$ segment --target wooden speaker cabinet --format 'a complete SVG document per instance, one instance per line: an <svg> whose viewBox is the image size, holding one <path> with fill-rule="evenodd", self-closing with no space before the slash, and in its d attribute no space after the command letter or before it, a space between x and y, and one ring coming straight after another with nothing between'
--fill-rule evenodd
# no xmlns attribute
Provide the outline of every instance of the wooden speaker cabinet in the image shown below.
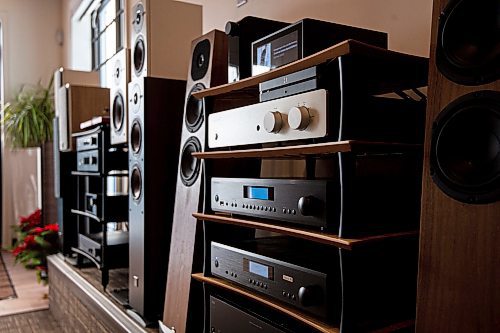
<svg viewBox="0 0 500 333"><path fill-rule="evenodd" d="M132 0L129 2L131 18L126 22L131 22L130 33L131 63L132 80L137 77L146 76L185 80L188 66L190 46L189 42L200 35L202 30L202 11L201 6L172 0L144 0L136 1Z"/></svg>
<svg viewBox="0 0 500 333"><path fill-rule="evenodd" d="M168 327L175 327L177 332L185 332L187 319L196 234L202 231L197 229L197 223L192 213L199 210L201 203L200 194L202 193L203 173L201 161L192 157L191 152L205 151L205 128L206 118L204 101L193 98L192 93L206 88L227 83L228 58L227 37L222 31L214 30L196 39L192 43L191 53L186 92L179 161L172 234L163 320Z"/></svg>
<svg viewBox="0 0 500 333"><path fill-rule="evenodd" d="M500 6L498 0L434 0L429 81L429 89L426 130L422 203L420 253L416 332L500 332L500 105Z"/></svg>

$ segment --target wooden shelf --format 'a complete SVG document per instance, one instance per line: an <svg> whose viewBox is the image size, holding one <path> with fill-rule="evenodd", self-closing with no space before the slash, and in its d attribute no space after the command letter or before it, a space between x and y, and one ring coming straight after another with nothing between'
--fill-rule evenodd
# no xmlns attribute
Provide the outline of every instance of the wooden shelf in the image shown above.
<svg viewBox="0 0 500 333"><path fill-rule="evenodd" d="M340 331L338 327L334 327L324 323L316 319L302 313L288 306L278 303L267 297L258 295L218 278L205 276L201 273L191 275L195 280L230 291L242 296L253 300L265 305L293 318L323 333L339 333Z"/></svg>
<svg viewBox="0 0 500 333"><path fill-rule="evenodd" d="M243 227L269 231L312 241L345 249L350 250L358 246L374 242L381 241L388 239L410 237L418 236L418 231L410 231L368 236L355 239L341 238L334 234L300 228L274 224L263 220L249 220L231 217L228 215L218 215L198 213L194 213L193 216L199 221L208 221L217 223L234 225Z"/></svg>
<svg viewBox="0 0 500 333"><path fill-rule="evenodd" d="M350 54L368 56L371 60L383 58L385 62L394 64L403 62L406 63L414 68L418 68L427 73L427 68L428 60L427 58L410 55L388 50L367 44L354 40L346 40L317 53L268 72L241 80L236 82L202 90L193 94L197 99L229 93L236 90L242 90L266 81L320 64L339 57ZM427 80L425 76L419 79L424 86Z"/></svg>
<svg viewBox="0 0 500 333"><path fill-rule="evenodd" d="M348 140L349 141L340 141L314 144L267 148L218 151L212 151L192 153L193 156L199 159L218 159L241 158L285 159L301 159L307 157L319 157L333 154L341 152L387 152L394 151L395 148L400 148L403 150L416 149L421 148L421 144L408 144L394 143L372 142Z"/></svg>

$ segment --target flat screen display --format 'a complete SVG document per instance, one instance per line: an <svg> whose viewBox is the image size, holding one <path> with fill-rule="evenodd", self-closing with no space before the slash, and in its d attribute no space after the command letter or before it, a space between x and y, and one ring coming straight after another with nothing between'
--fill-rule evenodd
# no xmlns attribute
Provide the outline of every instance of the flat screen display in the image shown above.
<svg viewBox="0 0 500 333"><path fill-rule="evenodd" d="M299 29L295 29L291 31L284 31L284 34L280 36L278 35L274 36L253 45L253 54L252 75L257 75L287 64L302 58L299 37Z"/></svg>
<svg viewBox="0 0 500 333"><path fill-rule="evenodd" d="M249 260L248 262L249 266L249 272L260 276L265 278L268 279L270 278L269 273L269 267L265 265L255 262Z"/></svg>
<svg viewBox="0 0 500 333"><path fill-rule="evenodd" d="M271 201L274 200L274 190L272 187L252 186L244 186L244 198L250 199L267 200Z"/></svg>

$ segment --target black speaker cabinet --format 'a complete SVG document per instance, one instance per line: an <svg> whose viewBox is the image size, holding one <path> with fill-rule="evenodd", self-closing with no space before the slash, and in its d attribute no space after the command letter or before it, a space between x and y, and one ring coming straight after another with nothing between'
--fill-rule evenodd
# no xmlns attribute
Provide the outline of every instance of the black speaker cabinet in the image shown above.
<svg viewBox="0 0 500 333"><path fill-rule="evenodd" d="M130 235L129 266L129 304L144 320L157 320L162 314L170 244L170 238L175 197L175 190L183 108L183 97L186 87L185 81L145 77L131 81L129 85L129 186L129 229Z"/></svg>
<svg viewBox="0 0 500 333"><path fill-rule="evenodd" d="M109 60L106 67L108 84L110 91L110 121L111 125L110 136L110 141L111 145L126 144L128 136L127 137L128 102L127 92L128 90L128 84L130 81L130 50L125 48L124 48Z"/></svg>
<svg viewBox="0 0 500 333"><path fill-rule="evenodd" d="M500 2L496 0L434 0L429 81L429 99L427 113L421 223L420 258L416 332L498 332L500 328L500 200Z"/></svg>
<svg viewBox="0 0 500 333"><path fill-rule="evenodd" d="M206 116L203 100L198 100L190 95L195 91L226 83L228 66L227 39L226 35L220 31L214 30L193 41L192 44L187 87L185 94L185 100L184 117L182 121L182 133L180 145L180 154L178 163L177 184L175 195L174 222L172 232L172 239L166 289L165 310L163 320L168 327L174 326L178 332L184 332L186 328L194 250L197 227L196 219L192 217L192 213L199 210L201 204L200 195L202 191L202 165L201 161L192 157L190 153L205 150L205 134Z"/></svg>
<svg viewBox="0 0 500 333"><path fill-rule="evenodd" d="M127 22L131 22L130 32L131 64L132 78L147 76L175 79L185 79L190 57L190 41L200 35L202 31L202 6L171 0L131 0L129 4L131 16Z"/></svg>

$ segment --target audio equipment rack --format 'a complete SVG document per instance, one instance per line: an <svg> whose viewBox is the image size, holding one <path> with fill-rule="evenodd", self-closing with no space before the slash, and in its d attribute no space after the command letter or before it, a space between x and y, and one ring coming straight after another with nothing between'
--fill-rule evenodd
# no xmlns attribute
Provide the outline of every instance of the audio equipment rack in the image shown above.
<svg viewBox="0 0 500 333"><path fill-rule="evenodd" d="M419 153L423 145L394 142L375 142L351 140L331 142L276 146L252 146L247 149L232 150L231 148L194 152L192 156L202 161L204 170L204 182L205 202L201 212L192 212L195 219L203 225L205 250L204 273L193 273L192 280L201 282L204 287L217 288L231 294L238 295L260 306L271 308L282 314L300 322L315 332L340 332L356 329L355 301L347 301L345 307L345 322L327 322L305 314L299 310L268 297L241 287L210 274L211 261L209 251L211 241L237 240L255 236L259 232L272 232L301 239L336 249L343 254L348 265L344 277L359 282L360 277L356 276L354 258L370 247L393 242L409 242L413 245L418 237L418 228L396 232L380 233L357 237L340 237L334 232L327 232L273 222L255 218L239 217L213 212L210 207L210 179L221 174L214 164L232 160L250 161L277 160L305 160L306 164L307 176L314 178L314 167L323 160L335 159L340 154L359 154L414 151ZM366 59L366 66L361 70L370 70L381 77L380 84L374 83L370 94L386 94L398 91L426 86L428 63L426 58L408 55L383 49L353 40L347 40L318 53L271 71L235 82L193 92L192 96L204 100L207 114L221 111L224 101L254 92L260 83L327 62L342 56L351 56ZM413 310L408 318L391 318L372 327L364 326L368 331L389 332L414 325L413 316L415 302L414 295L405 300ZM189 308L190 312L201 312L199 299L193 300L195 291L191 290L190 304ZM345 290L359 302L364 301L364 297L351 290ZM415 269L413 282L416 278L416 264L409 258L409 266ZM365 319L370 317L366 308L360 311L366 311L361 315ZM417 286L410 285L408 295ZM352 281L346 281L346 289L354 286L347 286ZM205 329L211 330L205 322ZM388 267L387 262L380 267ZM376 308L373 315L380 312ZM198 317L190 313L190 317ZM372 296L378 292L374 290Z"/></svg>

